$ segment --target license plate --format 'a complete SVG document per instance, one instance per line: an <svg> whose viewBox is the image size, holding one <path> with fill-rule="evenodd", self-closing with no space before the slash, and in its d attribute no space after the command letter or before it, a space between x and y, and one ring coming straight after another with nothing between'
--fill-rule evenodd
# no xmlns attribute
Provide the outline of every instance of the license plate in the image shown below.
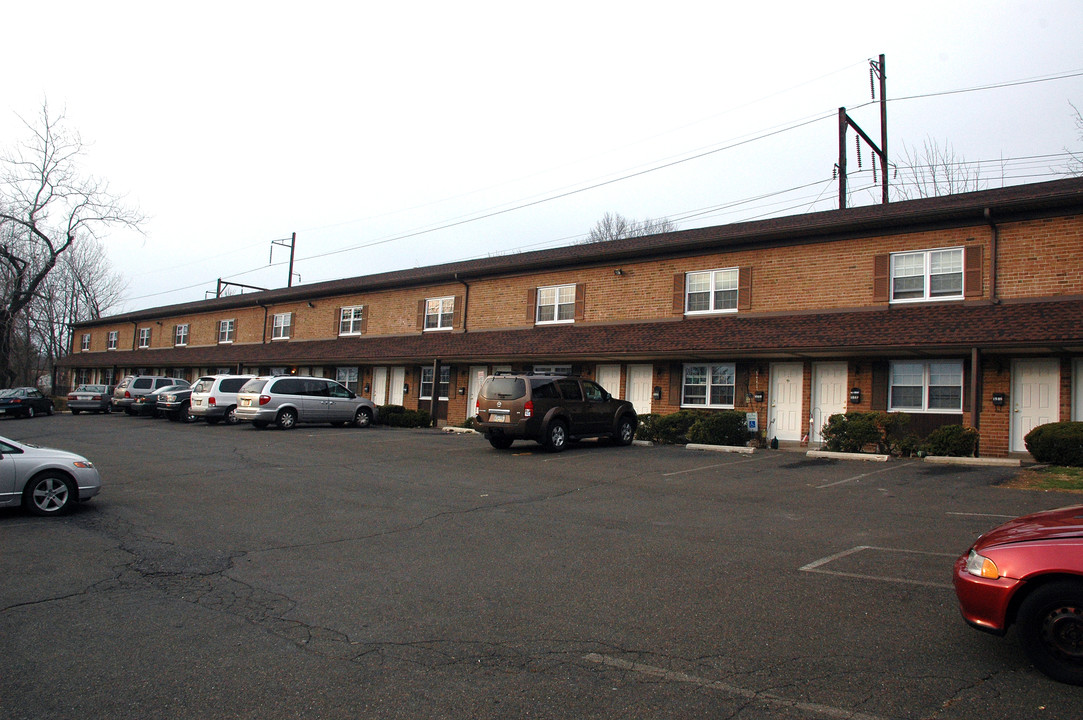
<svg viewBox="0 0 1083 720"><path fill-rule="evenodd" d="M201 400L203 399L196 399L194 403L197 406L201 406L203 401Z"/></svg>
<svg viewBox="0 0 1083 720"><path fill-rule="evenodd" d="M249 398L243 398L245 399L241 399L241 405L247 407L251 406L251 399Z"/></svg>
<svg viewBox="0 0 1083 720"><path fill-rule="evenodd" d="M509 416L501 414L490 414L490 422L501 423L509 423Z"/></svg>

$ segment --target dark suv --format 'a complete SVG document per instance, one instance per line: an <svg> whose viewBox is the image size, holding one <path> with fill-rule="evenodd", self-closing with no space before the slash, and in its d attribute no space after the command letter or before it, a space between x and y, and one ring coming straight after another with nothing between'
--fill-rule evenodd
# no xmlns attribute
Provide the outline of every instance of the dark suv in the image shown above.
<svg viewBox="0 0 1083 720"><path fill-rule="evenodd" d="M564 449L568 441L586 437L608 437L622 445L631 445L639 422L631 402L615 399L597 383L576 377L559 375L499 374L485 378L478 396L475 426L496 449L508 449L515 439L531 439L540 443L550 452L558 452Z"/></svg>

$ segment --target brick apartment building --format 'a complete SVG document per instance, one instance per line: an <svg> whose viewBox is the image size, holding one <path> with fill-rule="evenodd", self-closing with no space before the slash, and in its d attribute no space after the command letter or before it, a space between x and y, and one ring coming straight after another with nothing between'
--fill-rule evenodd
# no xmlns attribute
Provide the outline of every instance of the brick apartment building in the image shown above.
<svg viewBox="0 0 1083 720"><path fill-rule="evenodd" d="M127 374L198 375L217 372L313 374L335 378L378 403L433 408L442 422L459 423L471 415L480 379L496 370L564 370L595 378L613 394L633 400L639 412L670 413L682 407L755 411L767 438L816 444L828 415L847 410L903 410L912 416L910 429L921 436L941 424L960 423L980 428L980 454L993 457L1024 451L1023 436L1037 423L1083 418L1083 179L1068 179L986 191L749 222L426 267L136 311L76 325L72 353L61 362L76 382L113 382Z"/></svg>

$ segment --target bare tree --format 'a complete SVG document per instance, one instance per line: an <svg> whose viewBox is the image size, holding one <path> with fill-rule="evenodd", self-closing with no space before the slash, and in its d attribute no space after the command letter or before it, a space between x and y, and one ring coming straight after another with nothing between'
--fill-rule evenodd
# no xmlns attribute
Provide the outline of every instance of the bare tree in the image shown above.
<svg viewBox="0 0 1083 720"><path fill-rule="evenodd" d="M62 256L84 238L98 240L108 227L119 225L137 230L143 219L139 212L122 204L121 199L111 193L106 182L82 173L77 165L85 149L77 133L66 129L63 114L53 117L45 102L35 123L23 121L30 132L29 138L4 158L0 174L0 291L4 292L0 300L0 384L9 385L13 379L12 354L17 318L38 298L45 280L53 272Z"/></svg>
<svg viewBox="0 0 1083 720"><path fill-rule="evenodd" d="M677 227L673 222L665 218L657 219L648 218L642 221L630 220L617 213L606 212L602 219L597 222L590 232L584 243L594 243L633 237L638 237L675 231Z"/></svg>
<svg viewBox="0 0 1083 720"><path fill-rule="evenodd" d="M1065 169L1068 175L1075 176L1083 176L1083 153L1073 151L1066 147L1065 150L1070 157ZM1083 142L1083 115L1078 107L1069 101L1074 114L1074 121L1077 133L1077 139Z"/></svg>
<svg viewBox="0 0 1083 720"><path fill-rule="evenodd" d="M961 155L957 155L952 145L946 141L942 147L936 139L926 138L921 148L903 144L903 161L898 168L898 175L893 187L898 199L906 200L963 193L983 189L984 183L980 176L980 166L968 162Z"/></svg>

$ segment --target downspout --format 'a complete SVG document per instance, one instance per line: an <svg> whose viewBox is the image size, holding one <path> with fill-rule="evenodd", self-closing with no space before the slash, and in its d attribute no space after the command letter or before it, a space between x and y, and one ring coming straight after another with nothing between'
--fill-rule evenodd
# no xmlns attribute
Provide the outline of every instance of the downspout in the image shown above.
<svg viewBox="0 0 1083 720"><path fill-rule="evenodd" d="M998 296L997 278L998 264L998 249L999 231L997 225L992 219L991 208L984 208L984 218L991 228L990 254L991 258L990 286L990 296L994 304L999 304L1000 300Z"/></svg>
<svg viewBox="0 0 1083 720"><path fill-rule="evenodd" d="M133 332L132 351L136 350L137 339L138 335L138 321L130 321L133 325Z"/></svg>
<svg viewBox="0 0 1083 720"><path fill-rule="evenodd" d="M262 338L261 343L266 345L266 335L267 323L269 307L261 303L256 303L264 309L264 319L262 333Z"/></svg>
<svg viewBox="0 0 1083 720"><path fill-rule="evenodd" d="M971 353L970 396L971 401L970 422L971 427L978 429L980 425L981 389L981 360L980 349L972 346Z"/></svg>

